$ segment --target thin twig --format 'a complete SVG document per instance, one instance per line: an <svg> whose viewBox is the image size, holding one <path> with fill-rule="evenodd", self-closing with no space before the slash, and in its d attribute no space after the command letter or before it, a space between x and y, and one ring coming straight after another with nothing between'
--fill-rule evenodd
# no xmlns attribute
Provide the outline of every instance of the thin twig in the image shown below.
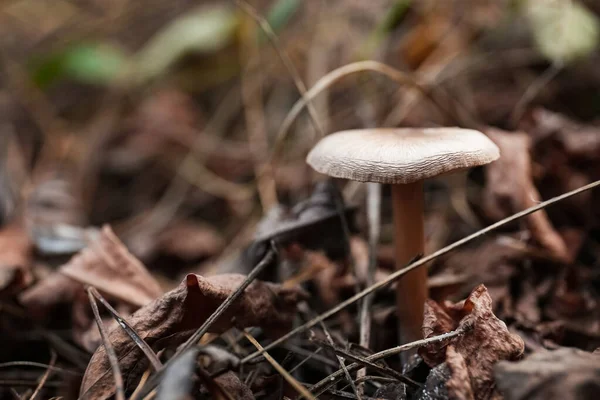
<svg viewBox="0 0 600 400"><path fill-rule="evenodd" d="M304 332L324 320L334 315L346 307L354 303L368 295L380 289L389 285L404 275L412 270L428 263L439 257L444 255L500 227L561 201L596 187L600 185L600 179L589 184L563 194L538 204L508 217L472 234L449 245L391 274L385 279L365 289L303 325L294 329L287 334L269 344L265 349L268 350L279 345L299 333ZM245 357L241 362L244 363L261 354L261 352L256 352Z"/></svg>
<svg viewBox="0 0 600 400"><path fill-rule="evenodd" d="M318 351L310 351L298 346L290 344L286 344L282 347L296 354L311 358L314 358L314 361L330 367L335 368L339 365L334 361L322 355L318 355ZM320 346L317 350L321 349Z"/></svg>
<svg viewBox="0 0 600 400"><path fill-rule="evenodd" d="M0 363L0 368L18 366L27 366L43 368L49 369L53 371L76 376L82 376L82 374L78 372L72 371L46 364L42 363L33 362L25 361L12 361L8 362Z"/></svg>
<svg viewBox="0 0 600 400"><path fill-rule="evenodd" d="M356 383L360 384L361 383L367 382L372 383L372 381L376 381L377 380L389 383L397 382L397 379L387 377L383 376L365 376L356 380Z"/></svg>
<svg viewBox="0 0 600 400"><path fill-rule="evenodd" d="M346 367L343 357L340 354L336 353L335 354L341 368L344 372L344 374L350 385L355 396L360 400L362 396L359 395L357 388L349 372ZM327 339L329 345L328 347L332 349L336 348L333 340L323 321L321 320L320 325Z"/></svg>
<svg viewBox="0 0 600 400"><path fill-rule="evenodd" d="M367 213L369 245L369 262L366 280L366 287L372 286L375 282L374 277L375 277L377 258L377 245L379 240L380 228L381 185L377 183L367 183ZM370 348L371 315L370 311L373 300L373 295L371 294L365 297L362 302L360 316L360 339L359 344L365 348ZM366 375L366 368L357 371L357 380ZM363 385L359 385L359 393L362 392Z"/></svg>
<svg viewBox="0 0 600 400"><path fill-rule="evenodd" d="M286 371L276 360L271 357L251 334L245 329L244 333L246 337L259 351L263 351L265 357L273 367L303 398L310 400L315 400L315 397L301 384Z"/></svg>
<svg viewBox="0 0 600 400"><path fill-rule="evenodd" d="M137 400L140 394L142 389L147 381L151 373L151 369L146 369L146 370L142 376L136 388L133 393L130 397L129 400Z"/></svg>
<svg viewBox="0 0 600 400"><path fill-rule="evenodd" d="M385 350L374 354L364 359L369 362L374 362L400 353L411 349L416 348L432 343L438 342L459 336L466 332L463 330L458 330L427 339L423 339ZM344 375L342 370L338 370L309 388L309 390L318 396L324 392L330 387L338 382ZM347 366L349 371L353 371L362 367L359 363L354 363Z"/></svg>
<svg viewBox="0 0 600 400"><path fill-rule="evenodd" d="M248 144L253 160L255 174L257 182L257 189L260 201L264 212L266 212L278 204L278 202L274 172L271 166L267 161L268 147L269 147L263 101L262 79L259 79L259 85L253 89L250 75L250 71L254 69L249 65L244 70L241 77L241 88L242 98L244 105L244 111ZM260 65L260 59L254 30L250 29L246 34L247 40L246 46L241 47L242 58L248 60L256 59L256 63ZM245 6L243 2L236 2L241 8L245 10Z"/></svg>
<svg viewBox="0 0 600 400"><path fill-rule="evenodd" d="M323 349L320 347L308 355L301 361L290 370L289 373L292 374L303 365L310 360L319 353Z"/></svg>
<svg viewBox="0 0 600 400"><path fill-rule="evenodd" d="M47 368L34 391L29 399L30 400L35 400L35 399L41 390L44 386L52 371L52 367L54 366L57 357L55 352L53 350L51 353L51 359L49 364L49 368Z"/></svg>
<svg viewBox="0 0 600 400"><path fill-rule="evenodd" d="M92 308L94 315L106 352L110 364L112 369L115 382L115 396L117 400L125 400L124 388L123 383L123 379L118 362L118 358L108 336L101 319L96 301L91 291L89 286L87 291L90 304Z"/></svg>
<svg viewBox="0 0 600 400"><path fill-rule="evenodd" d="M236 5L256 21L271 43L294 82L297 89L303 98L305 98L307 94L307 89L298 72L293 63L279 42L279 39L266 19L259 14L250 4L243 0L236 0ZM310 99L306 99L306 105L313 124L314 128L322 138L325 134L319 122L317 113L312 104Z"/></svg>
<svg viewBox="0 0 600 400"><path fill-rule="evenodd" d="M394 378L398 381L417 388L421 387L422 385L400 373L390 368L378 365L361 356L354 354L318 339L312 339L315 343L333 350L337 354L347 358L356 363L362 366L371 368L379 372L384 375Z"/></svg>
<svg viewBox="0 0 600 400"><path fill-rule="evenodd" d="M125 332L129 336L145 355L151 364L154 370L159 370L162 366L162 364L158 357L151 348L139 335L129 323L122 317L119 314L101 295L94 287L89 287L88 290L111 314L114 319Z"/></svg>
<svg viewBox="0 0 600 400"><path fill-rule="evenodd" d="M516 127L519 121L523 115L527 107L531 102L547 84L551 81L563 70L563 63L554 63L548 68L529 85L525 92L516 104L510 116L509 120L512 126Z"/></svg>

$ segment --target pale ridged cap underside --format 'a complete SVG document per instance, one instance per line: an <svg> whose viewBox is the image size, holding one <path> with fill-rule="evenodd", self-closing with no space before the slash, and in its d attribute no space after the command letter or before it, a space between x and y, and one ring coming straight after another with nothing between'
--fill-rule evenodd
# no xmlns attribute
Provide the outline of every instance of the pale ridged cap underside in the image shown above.
<svg viewBox="0 0 600 400"><path fill-rule="evenodd" d="M411 183L451 172L487 164L499 158L499 149L488 137L479 131L456 128L429 128L425 129L407 128L385 129L372 129L348 130L331 134L322 139L307 156L307 163L318 172L334 177L365 182L375 182L387 184L402 184Z"/></svg>

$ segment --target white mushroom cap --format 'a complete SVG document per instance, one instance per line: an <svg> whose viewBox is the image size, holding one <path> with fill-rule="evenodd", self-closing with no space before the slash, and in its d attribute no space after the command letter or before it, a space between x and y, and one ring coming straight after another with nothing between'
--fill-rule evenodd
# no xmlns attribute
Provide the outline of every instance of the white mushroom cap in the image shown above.
<svg viewBox="0 0 600 400"><path fill-rule="evenodd" d="M411 128L379 128L342 131L328 135L319 142L307 156L307 162L315 170L329 176L364 182L375 182L387 184L403 184L415 182L447 173L487 164L499 158L499 149L489 138L479 131L456 128L427 128L423 129Z"/></svg>

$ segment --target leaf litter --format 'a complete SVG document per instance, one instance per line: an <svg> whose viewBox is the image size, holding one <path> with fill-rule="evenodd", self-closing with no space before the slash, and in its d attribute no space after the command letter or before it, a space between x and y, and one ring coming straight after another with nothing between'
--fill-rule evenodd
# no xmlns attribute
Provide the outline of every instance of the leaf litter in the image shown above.
<svg viewBox="0 0 600 400"><path fill-rule="evenodd" d="M502 158L465 176L465 185L444 177L426 183L426 254L431 254L485 226L599 179L600 129L595 89L598 7L589 2L554 0L546 10L533 0L511 9L506 2L478 1L466 8L459 0L438 3L384 1L376 6L353 2L256 1L250 6L279 28L274 52L260 32L256 51L246 53L251 21L245 14L183 2L176 7L152 0L141 6L125 0L119 13L99 1L92 6L59 2L52 12L23 0L0 10L1 55L0 102L0 328L3 340L0 361L55 362L58 367L86 373L83 379L42 372L23 365L0 369L0 395L35 393L36 398L113 397L115 379L86 294L87 285L96 288L114 310L99 305L100 320L117 355L126 396L169 398L280 398L298 395L290 381L320 390L322 398L356 398L336 356L343 357L362 398L394 399L583 398L598 386L595 349L600 348L600 300L598 191L588 191L561 201L493 231L430 262L430 293L420 354L403 367L396 357L378 357L398 345L393 285L378 286L367 314L372 322L370 341L362 347L355 301L325 320L332 342L324 345L300 333L271 348L269 344L321 313L327 312L367 287L368 259L376 259L375 285L388 281L394 267L389 189L382 187L380 243L374 258L365 240L368 230L362 186L320 179L308 171L303 158L314 142L312 123L331 131L367 126L460 126L481 129L500 147ZM254 164L244 111L247 100L264 101L265 141L278 152L274 183L280 204L261 213L255 187L266 183ZM180 355L181 345L208 321L271 249L275 242L277 255L199 339ZM278 54L294 64L294 78L305 77L313 103L307 121L301 115L294 127L287 116L300 94ZM434 102L408 88L387 84L387 77L400 75L426 88ZM383 61L368 64L372 72L388 71L383 78L363 71L359 62L347 77L338 68L358 58ZM159 358L164 368L151 366L130 335L137 335ZM244 329L267 349L275 364L267 363L243 337ZM149 53L161 56L161 66L140 65L138 79L126 79ZM241 73L255 92L245 100L239 94ZM282 122L290 134L280 144L275 136ZM335 80L318 81L330 70L337 70ZM359 382L355 371L366 366L366 380ZM118 318L126 320L134 332L125 333ZM101 43L79 43L78 38L92 38ZM374 358L371 366L351 363ZM197 31L191 21L208 22ZM258 60L245 60L245 54L259 54ZM286 380L276 364L292 374ZM283 22L273 20L283 8ZM436 336L461 333L438 341ZM323 338L320 325L311 329Z"/></svg>

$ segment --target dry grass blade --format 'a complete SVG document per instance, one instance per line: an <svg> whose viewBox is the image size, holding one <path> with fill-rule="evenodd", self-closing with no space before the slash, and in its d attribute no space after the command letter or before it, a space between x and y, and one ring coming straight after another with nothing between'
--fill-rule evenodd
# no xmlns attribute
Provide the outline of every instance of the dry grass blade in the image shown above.
<svg viewBox="0 0 600 400"><path fill-rule="evenodd" d="M331 309L269 344L264 350L268 350L279 345L295 335L299 333L304 332L324 320L334 315L346 307L354 303L368 295L392 283L408 272L428 263L502 226L510 223L549 206L568 198L600 186L600 179L589 184L538 204L497 222L483 229L476 232L410 264L406 267L394 272L385 279L367 288L344 301ZM259 351L245 357L241 362L245 363L263 353Z"/></svg>
<svg viewBox="0 0 600 400"><path fill-rule="evenodd" d="M39 382L39 383L30 397L29 400L34 400L44 386L50 374L55 363L57 358L56 354L53 350L51 354L51 359L49 365Z"/></svg>
<svg viewBox="0 0 600 400"><path fill-rule="evenodd" d="M115 396L117 400L125 400L123 378L120 370L116 353L108 337L108 335L101 319L96 301L91 291L89 286L87 291L90 304L92 308L97 325L112 369L115 382Z"/></svg>
<svg viewBox="0 0 600 400"><path fill-rule="evenodd" d="M295 371L319 353L323 349L320 347L314 351L309 354L301 361L296 365L288 372L291 374L295 372Z"/></svg>
<svg viewBox="0 0 600 400"><path fill-rule="evenodd" d="M33 362L25 361L12 361L10 362L0 363L0 368L18 366L27 366L43 368L49 369L53 371L62 373L77 376L82 376L82 374L77 372L64 369L59 367L55 367L55 366L42 363Z"/></svg>
<svg viewBox="0 0 600 400"><path fill-rule="evenodd" d="M130 397L129 400L137 400L140 394L142 389L150 376L152 370L148 369L147 369L142 376L135 390Z"/></svg>
<svg viewBox="0 0 600 400"><path fill-rule="evenodd" d="M510 123L514 127L516 127L524 114L528 106L543 89L545 87L563 70L564 65L560 63L554 63L544 71L544 73L535 79L526 90L515 106L509 118Z"/></svg>
<svg viewBox="0 0 600 400"><path fill-rule="evenodd" d="M140 349L148 359L155 370L159 370L162 366L162 364L158 358L158 357L150 347L139 335L124 318L120 316L118 312L107 302L95 288L91 287L87 290L108 310L119 325L121 327Z"/></svg>
<svg viewBox="0 0 600 400"><path fill-rule="evenodd" d="M277 134L271 156L271 163L276 160L280 152L287 134L292 124L306 105L319 94L344 77L358 72L371 71L379 73L400 84L408 85L417 89L426 97L439 107L438 108L444 112L449 113L429 92L429 91L409 75L404 73L385 64L375 61L359 61L338 68L330 72L317 81L314 86L309 89L304 96L297 101L286 116Z"/></svg>
<svg viewBox="0 0 600 400"><path fill-rule="evenodd" d="M369 362L373 362L395 355L399 354L405 351L423 346L427 344L442 341L464 334L464 330L457 330L452 332L451 332L427 339L420 340L403 345L381 351L363 359ZM318 396L324 392L330 387L339 381L344 375L343 371L340 369L322 380L316 384L312 386L309 390ZM357 363L354 363L347 366L349 371L355 371L363 366Z"/></svg>
<svg viewBox="0 0 600 400"><path fill-rule="evenodd" d="M318 121L318 117L315 109L307 96L307 90L297 70L289 57L280 44L277 36L266 19L259 14L250 4L243 0L236 0L236 5L256 21L271 43L293 80L296 87L305 101L310 117L315 129L322 138L325 134L321 126Z"/></svg>
<svg viewBox="0 0 600 400"><path fill-rule="evenodd" d="M266 359L281 375L303 398L308 399L315 400L315 397L303 386L286 371L276 360L271 357L251 334L244 330L245 337L258 349L256 350L262 351Z"/></svg>
<svg viewBox="0 0 600 400"><path fill-rule="evenodd" d="M252 82L251 70L260 70L250 65L245 68L241 78L241 92L244 105L244 111L248 144L253 160L259 198L264 212L266 212L278 204L277 192L273 170L267 161L268 147L269 146L263 101L263 79L259 78L259 84L254 89ZM255 60L260 64L260 59L258 51L258 44L254 34L255 30L246 28L244 34L246 45L241 47L241 58L247 60Z"/></svg>

